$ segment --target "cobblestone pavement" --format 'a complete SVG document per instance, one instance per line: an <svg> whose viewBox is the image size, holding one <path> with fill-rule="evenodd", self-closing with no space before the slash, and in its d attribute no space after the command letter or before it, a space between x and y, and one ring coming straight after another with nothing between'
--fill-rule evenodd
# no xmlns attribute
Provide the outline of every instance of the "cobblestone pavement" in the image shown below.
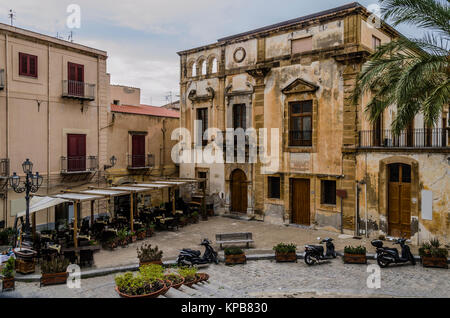
<svg viewBox="0 0 450 318"><path fill-rule="evenodd" d="M406 265L381 269L381 289L368 289L366 282L369 275L366 265L353 265L343 264L339 258L329 263L309 267L301 260L296 263L284 263L280 264L273 261L250 261L245 265L229 266L221 265L212 265L208 268L201 270L210 274L210 284L197 287L193 290L185 287L186 297L350 297L450 297L450 274L449 270L424 268L419 264L415 266ZM39 288L39 283L27 283L17 282L16 292L4 292L0 297L85 297L89 298L102 297L118 297L114 290L114 275L86 279L82 279L82 289L68 289L66 285L50 286ZM167 297L184 297L179 292L175 291ZM373 260L369 264L376 264Z"/></svg>

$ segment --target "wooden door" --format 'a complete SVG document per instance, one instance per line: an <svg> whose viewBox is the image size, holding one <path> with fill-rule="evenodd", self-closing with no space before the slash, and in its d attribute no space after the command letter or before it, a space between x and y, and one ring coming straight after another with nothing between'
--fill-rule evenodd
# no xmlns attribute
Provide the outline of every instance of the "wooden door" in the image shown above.
<svg viewBox="0 0 450 318"><path fill-rule="evenodd" d="M388 234L395 237L403 237L410 238L411 228L411 166L404 164L391 164L389 167L388 211Z"/></svg>
<svg viewBox="0 0 450 318"><path fill-rule="evenodd" d="M247 213L247 205L248 207L247 198L247 183L245 174L242 170L238 169L233 171L231 181L231 211L241 213Z"/></svg>
<svg viewBox="0 0 450 318"><path fill-rule="evenodd" d="M302 225L310 225L310 179L292 179L291 184L291 195L292 217L292 223Z"/></svg>
<svg viewBox="0 0 450 318"><path fill-rule="evenodd" d="M68 93L71 95L76 96L80 96L80 97L84 96L84 65L77 64L69 62L68 63Z"/></svg>
<svg viewBox="0 0 450 318"><path fill-rule="evenodd" d="M132 138L132 167L145 167L145 135L133 135Z"/></svg>
<svg viewBox="0 0 450 318"><path fill-rule="evenodd" d="M72 172L79 171L86 171L86 135L80 134L68 134L67 137L67 167L68 171Z"/></svg>

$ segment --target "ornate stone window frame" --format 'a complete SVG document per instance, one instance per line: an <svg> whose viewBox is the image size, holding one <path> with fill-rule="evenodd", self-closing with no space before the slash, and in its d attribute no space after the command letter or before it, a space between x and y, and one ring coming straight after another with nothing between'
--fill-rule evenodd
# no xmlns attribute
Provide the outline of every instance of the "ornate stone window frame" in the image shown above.
<svg viewBox="0 0 450 318"><path fill-rule="evenodd" d="M246 84L249 89L247 90L239 90L233 91L232 84L228 85L225 89L226 113L226 128L233 128L233 105L238 104L246 104L246 128L252 127L252 104L254 89L253 85L248 82Z"/></svg>
<svg viewBox="0 0 450 318"><path fill-rule="evenodd" d="M305 153L313 153L317 152L318 126L318 100L315 93L320 88L314 84L300 78L299 77L281 91L286 96L284 104L283 142L283 146L284 152ZM312 146L289 146L289 127L290 119L289 104L292 102L297 102L307 101L312 100Z"/></svg>

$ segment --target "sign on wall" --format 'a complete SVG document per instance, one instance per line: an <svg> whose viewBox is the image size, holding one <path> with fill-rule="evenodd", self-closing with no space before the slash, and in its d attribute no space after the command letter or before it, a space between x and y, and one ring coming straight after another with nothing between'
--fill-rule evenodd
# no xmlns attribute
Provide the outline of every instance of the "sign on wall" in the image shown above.
<svg viewBox="0 0 450 318"><path fill-rule="evenodd" d="M432 204L433 200L432 195L432 191L426 190L422 190L421 194L422 196L422 204L421 208L422 214L422 219L425 220L432 220L433 217L432 212L433 211Z"/></svg>

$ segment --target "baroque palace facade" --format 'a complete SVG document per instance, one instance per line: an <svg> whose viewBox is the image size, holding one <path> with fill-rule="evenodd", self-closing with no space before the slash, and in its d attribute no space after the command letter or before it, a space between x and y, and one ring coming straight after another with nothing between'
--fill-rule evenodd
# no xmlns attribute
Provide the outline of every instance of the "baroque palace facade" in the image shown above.
<svg viewBox="0 0 450 318"><path fill-rule="evenodd" d="M405 235L417 243L431 235L446 239L450 228L449 177L448 109L443 112L441 121L434 127L424 127L422 118L418 116L410 128L399 136L393 136L389 130L395 111L395 106L385 112L376 124L369 123L364 110L369 96L364 96L357 106L350 99L358 73L376 47L400 36L397 31L382 21L378 27L370 22L371 13L357 3L352 4L221 39L216 43L180 52L180 81L181 125L194 136L194 130L203 133L209 128L216 128L223 132L230 128L279 129L279 143L267 138L267 150L259 139L258 148L280 159L276 169L267 169L262 162L228 163L180 162L180 176L206 178L206 191L222 213L233 214L279 224L294 224L324 228L351 234L382 234L396 237ZM215 144L217 134L210 133L207 140L200 143L185 139L180 144L184 151ZM251 148L252 142L247 139L246 147Z"/></svg>

